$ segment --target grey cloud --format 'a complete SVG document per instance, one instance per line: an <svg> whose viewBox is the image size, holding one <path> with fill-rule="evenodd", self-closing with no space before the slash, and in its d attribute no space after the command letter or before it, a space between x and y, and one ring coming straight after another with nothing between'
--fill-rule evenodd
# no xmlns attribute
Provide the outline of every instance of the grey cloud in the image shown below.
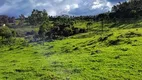
<svg viewBox="0 0 142 80"><path fill-rule="evenodd" d="M121 1L123 0L107 0L109 1L105 0L101 0L103 2L100 2L100 0L2 0L0 2L0 12L1 10L0 14L6 14L12 16L17 16L21 14L28 15L31 13L32 9L37 9L41 10L46 9L49 14L50 15L54 15L52 16L65 14L74 15L92 15L107 11L109 10L111 5L114 3ZM94 4L94 2L97 2L98 1L98 4Z"/></svg>

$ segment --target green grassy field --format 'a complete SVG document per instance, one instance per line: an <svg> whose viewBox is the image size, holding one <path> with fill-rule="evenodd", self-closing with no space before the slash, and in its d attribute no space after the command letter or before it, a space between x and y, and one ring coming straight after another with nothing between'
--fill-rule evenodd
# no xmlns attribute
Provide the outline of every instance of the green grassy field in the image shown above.
<svg viewBox="0 0 142 80"><path fill-rule="evenodd" d="M71 36L62 40L56 40L52 42L46 42L42 45L37 43L30 43L29 46L16 45L14 46L5 46L0 48L0 80L141 80L142 78L142 57L141 59L142 53L142 28L138 27L139 28L122 29L121 25L122 26L133 26L130 24L128 25L122 25L121 24L119 28L109 28L109 30L104 32L102 36L102 33L98 31L92 31Z"/></svg>

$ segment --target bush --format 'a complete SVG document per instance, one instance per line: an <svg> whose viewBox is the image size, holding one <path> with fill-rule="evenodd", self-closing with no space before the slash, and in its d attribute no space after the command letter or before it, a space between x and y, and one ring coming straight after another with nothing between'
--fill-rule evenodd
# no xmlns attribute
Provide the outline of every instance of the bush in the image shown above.
<svg viewBox="0 0 142 80"><path fill-rule="evenodd" d="M106 35L105 37L101 37L97 40L102 42L108 39L108 37Z"/></svg>
<svg viewBox="0 0 142 80"><path fill-rule="evenodd" d="M105 36L99 38L98 41L102 41L102 42L107 40L109 37L113 35L113 33L111 34L109 34Z"/></svg>
<svg viewBox="0 0 142 80"><path fill-rule="evenodd" d="M142 36L142 34L134 32L129 32L125 34L126 39L127 38L134 37L138 37Z"/></svg>
<svg viewBox="0 0 142 80"><path fill-rule="evenodd" d="M64 29L63 33L64 31L64 36L69 36L73 34L73 32L72 28L68 27L64 28Z"/></svg>
<svg viewBox="0 0 142 80"><path fill-rule="evenodd" d="M111 45L118 45L121 40L119 39L116 39L112 40L108 40L108 43L106 44Z"/></svg>
<svg viewBox="0 0 142 80"><path fill-rule="evenodd" d="M2 36L2 38L11 38L12 36L12 31L6 26L4 26L0 28L0 36Z"/></svg>

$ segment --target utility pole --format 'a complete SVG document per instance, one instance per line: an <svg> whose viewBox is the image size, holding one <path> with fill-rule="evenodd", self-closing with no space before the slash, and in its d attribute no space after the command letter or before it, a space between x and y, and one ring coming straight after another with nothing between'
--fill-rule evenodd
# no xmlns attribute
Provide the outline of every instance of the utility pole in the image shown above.
<svg viewBox="0 0 142 80"><path fill-rule="evenodd" d="M102 18L101 22L102 26L102 36L103 34L104 22Z"/></svg>

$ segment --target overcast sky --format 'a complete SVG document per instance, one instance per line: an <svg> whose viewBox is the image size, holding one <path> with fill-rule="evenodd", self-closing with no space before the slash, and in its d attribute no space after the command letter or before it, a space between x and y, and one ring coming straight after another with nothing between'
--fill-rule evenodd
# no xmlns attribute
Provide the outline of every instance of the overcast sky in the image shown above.
<svg viewBox="0 0 142 80"><path fill-rule="evenodd" d="M41 10L46 9L48 13L48 14L53 16L65 14L70 15L76 15L74 16L83 15L94 15L100 13L109 11L113 5L118 3L119 2L126 1L124 0L0 0L0 15L7 14L5 15L14 16L20 16L18 15L23 14L27 16L30 14L33 9L37 9Z"/></svg>

